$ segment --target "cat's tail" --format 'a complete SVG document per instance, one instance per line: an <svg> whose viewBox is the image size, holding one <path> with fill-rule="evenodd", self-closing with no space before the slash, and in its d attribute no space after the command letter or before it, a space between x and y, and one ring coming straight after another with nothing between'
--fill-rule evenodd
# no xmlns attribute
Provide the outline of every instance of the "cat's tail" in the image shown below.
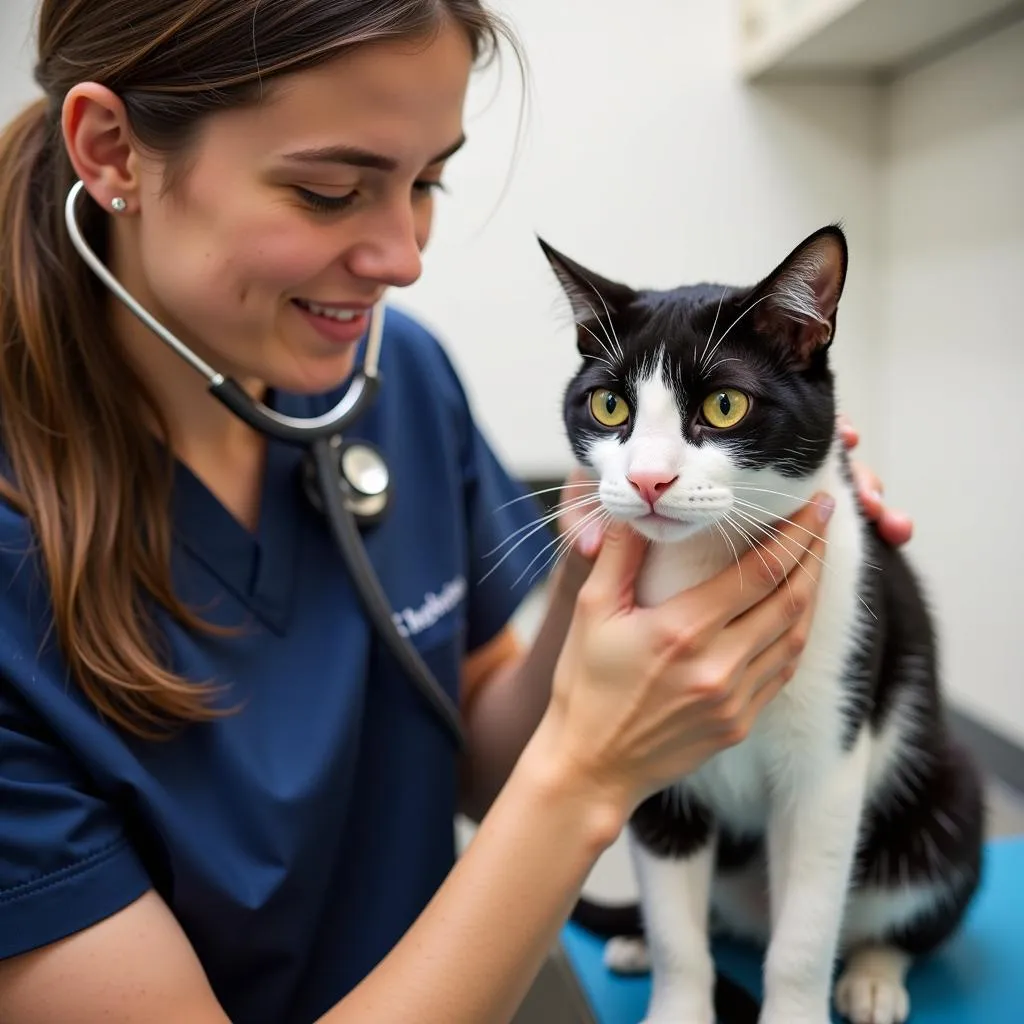
<svg viewBox="0 0 1024 1024"><path fill-rule="evenodd" d="M615 904L601 904L580 896L570 916L570 920L582 928L603 939L626 938L643 938L644 932L639 903ZM757 1024L761 1008L759 1003L747 989L720 972L716 970L714 996L715 1018L721 1024Z"/></svg>

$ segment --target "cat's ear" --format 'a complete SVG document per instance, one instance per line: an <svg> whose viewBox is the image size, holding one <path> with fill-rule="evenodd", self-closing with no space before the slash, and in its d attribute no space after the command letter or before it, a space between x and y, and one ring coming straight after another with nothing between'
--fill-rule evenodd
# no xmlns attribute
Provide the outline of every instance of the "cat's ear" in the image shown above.
<svg viewBox="0 0 1024 1024"><path fill-rule="evenodd" d="M607 322L619 315L638 297L633 289L599 276L556 250L538 236L538 241L571 305L573 317L577 324L578 347L581 353L602 356L607 356L596 337L605 337L607 333Z"/></svg>
<svg viewBox="0 0 1024 1024"><path fill-rule="evenodd" d="M752 296L754 322L760 332L768 334L788 344L800 365L807 365L814 355L831 344L835 331L837 309L845 282L849 251L842 228L830 225L815 232L798 245L754 290Z"/></svg>

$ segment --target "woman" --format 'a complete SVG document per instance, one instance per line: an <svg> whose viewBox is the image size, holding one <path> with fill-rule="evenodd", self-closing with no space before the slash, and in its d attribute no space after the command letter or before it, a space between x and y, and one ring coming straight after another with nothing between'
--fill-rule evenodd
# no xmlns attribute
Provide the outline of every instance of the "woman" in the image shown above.
<svg viewBox="0 0 1024 1024"><path fill-rule="evenodd" d="M438 343L410 318L389 312L382 359L385 386L357 432L385 449L396 481L395 505L366 543L397 616L463 713L469 748L460 759L446 733L374 639L324 525L296 487L297 452L257 436L206 394L203 381L101 289L69 244L61 213L69 187L80 177L88 193L81 215L87 237L128 289L212 364L274 407L304 417L330 408L353 369L370 308L386 289L415 282L445 161L462 145L462 106L471 67L496 45L502 27L473 0L44 0L36 76L46 95L10 125L0 147L3 501L0 513L0 998L5 1024L106 1021L391 1021L498 1022L514 1013L592 865L641 799L740 737L790 674L812 610L820 541L781 591L750 562L744 591L729 573L657 609L633 609L629 585L643 552L636 538L617 531L555 572L546 619L532 648L520 652L507 623L525 590L514 582L538 548L525 544L490 576L486 553L529 519L518 492L475 426L459 381ZM483 821L472 847L454 864L451 816L461 807ZM808 505L785 536L823 532L816 505ZM794 544L776 555L792 571Z"/></svg>

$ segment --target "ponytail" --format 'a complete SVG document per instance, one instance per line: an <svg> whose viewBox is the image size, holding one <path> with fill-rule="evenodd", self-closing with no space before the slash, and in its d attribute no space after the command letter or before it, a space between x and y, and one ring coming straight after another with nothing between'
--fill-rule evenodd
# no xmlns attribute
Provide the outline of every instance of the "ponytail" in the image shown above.
<svg viewBox="0 0 1024 1024"><path fill-rule="evenodd" d="M57 112L45 98L31 104L0 134L0 446L4 459L0 496L26 516L32 528L49 590L56 637L72 677L99 712L137 736L162 737L175 721L200 721L223 713L208 706L212 687L177 677L162 664L150 598L184 624L208 632L226 632L205 624L175 597L170 574L171 528L169 514L173 468L166 427L154 402L119 350L109 326L104 295L71 245L64 222L64 201L76 177L63 145ZM92 201L81 203L83 233L97 252L105 251L105 217ZM157 437L142 424L156 422Z"/></svg>

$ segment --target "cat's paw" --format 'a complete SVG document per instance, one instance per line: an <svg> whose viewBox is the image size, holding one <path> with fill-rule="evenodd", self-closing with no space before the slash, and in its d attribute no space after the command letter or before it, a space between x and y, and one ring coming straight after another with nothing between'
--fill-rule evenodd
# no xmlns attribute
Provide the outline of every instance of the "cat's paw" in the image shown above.
<svg viewBox="0 0 1024 1024"><path fill-rule="evenodd" d="M835 987L835 1002L837 1010L852 1024L903 1024L909 1016L909 995L901 979L885 971L872 971L869 965L854 965L841 976Z"/></svg>
<svg viewBox="0 0 1024 1024"><path fill-rule="evenodd" d="M603 961L607 969L616 974L630 975L647 973L650 969L650 960L648 948L644 940L640 938L617 936L607 941L604 948Z"/></svg>

